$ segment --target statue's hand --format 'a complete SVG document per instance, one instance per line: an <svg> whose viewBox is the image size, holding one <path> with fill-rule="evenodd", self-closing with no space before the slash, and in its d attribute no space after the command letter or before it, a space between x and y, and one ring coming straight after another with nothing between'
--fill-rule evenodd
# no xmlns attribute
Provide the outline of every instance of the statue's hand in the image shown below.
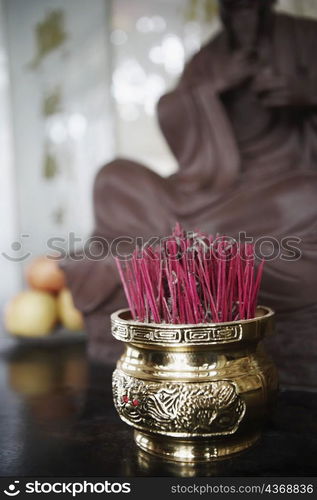
<svg viewBox="0 0 317 500"><path fill-rule="evenodd" d="M312 104L311 99L310 82L304 78L293 76L278 75L270 69L267 69L257 75L253 82L252 86L253 90L257 93L261 101L265 107L279 108L288 107L303 107Z"/></svg>
<svg viewBox="0 0 317 500"><path fill-rule="evenodd" d="M254 76L255 72L255 64L250 59L246 53L241 51L234 51L228 61L226 65L220 73L217 81L216 82L216 90L221 93L225 92L238 87Z"/></svg>

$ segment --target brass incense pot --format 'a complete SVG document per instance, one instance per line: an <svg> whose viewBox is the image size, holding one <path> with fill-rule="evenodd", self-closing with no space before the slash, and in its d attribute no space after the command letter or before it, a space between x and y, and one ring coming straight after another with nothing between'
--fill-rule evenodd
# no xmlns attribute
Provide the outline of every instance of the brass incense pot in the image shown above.
<svg viewBox="0 0 317 500"><path fill-rule="evenodd" d="M142 450L177 462L192 463L224 458L247 449L258 441L267 414L278 387L278 381L276 369L263 350L261 340L274 330L274 312L267 307L257 306L255 318L221 323L185 324L167 324L145 323L132 320L129 310L120 310L112 315L112 333L115 338L125 343L125 351L119 361L113 375L113 393L115 406L122 420L135 428L135 441Z"/></svg>

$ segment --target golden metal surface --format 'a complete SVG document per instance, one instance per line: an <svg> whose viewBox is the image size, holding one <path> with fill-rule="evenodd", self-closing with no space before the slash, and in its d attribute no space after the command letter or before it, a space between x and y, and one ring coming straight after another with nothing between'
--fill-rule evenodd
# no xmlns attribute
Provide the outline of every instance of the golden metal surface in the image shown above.
<svg viewBox="0 0 317 500"><path fill-rule="evenodd" d="M263 306L257 306L257 318L245 320L219 323L185 324L165 324L143 323L130 319L130 313L128 309L123 309L111 314L112 333L115 338L120 341L151 346L155 346L208 345L212 344L219 345L223 344L236 343L242 340L255 339L259 339L268 334L272 329L274 312L270 308Z"/></svg>
<svg viewBox="0 0 317 500"><path fill-rule="evenodd" d="M247 449L259 439L263 423L278 385L277 373L274 366L263 350L260 341L267 334L273 331L273 311L260 305L255 319L229 323L196 325L162 325L138 323L129 319L128 311L120 311L112 316L113 335L126 343L126 348L113 375L113 392L115 406L122 420L135 428L135 439L138 446L144 451L183 463L192 463L223 458Z"/></svg>
<svg viewBox="0 0 317 500"><path fill-rule="evenodd" d="M169 439L163 438L153 434L146 434L138 431L134 431L135 441L141 450L145 451L153 455L163 457L167 460L183 463L194 463L217 460L231 457L231 456L241 452L257 443L261 436L260 432L251 434L242 441L240 439L206 440L191 440Z"/></svg>

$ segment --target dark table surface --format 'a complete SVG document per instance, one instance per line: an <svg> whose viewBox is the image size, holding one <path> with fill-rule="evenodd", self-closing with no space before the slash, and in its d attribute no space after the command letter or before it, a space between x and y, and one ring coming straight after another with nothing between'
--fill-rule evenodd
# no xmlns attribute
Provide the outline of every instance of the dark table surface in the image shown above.
<svg viewBox="0 0 317 500"><path fill-rule="evenodd" d="M271 416L261 442L251 450L235 458L194 468L190 466L184 467L153 458L137 450L134 444L132 430L119 419L113 407L111 392L111 377L112 367L92 364L87 361L84 343L77 342L72 344L43 346L21 345L1 354L0 365L1 404L0 411L0 475L41 476L202 476L210 475L235 476L287 476L317 475L317 393L294 391L281 391L275 410Z"/></svg>

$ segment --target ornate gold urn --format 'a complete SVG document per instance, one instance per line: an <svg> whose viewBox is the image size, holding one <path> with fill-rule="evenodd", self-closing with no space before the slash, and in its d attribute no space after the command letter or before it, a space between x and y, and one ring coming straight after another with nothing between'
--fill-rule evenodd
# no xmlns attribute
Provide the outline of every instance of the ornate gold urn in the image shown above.
<svg viewBox="0 0 317 500"><path fill-rule="evenodd" d="M264 336L272 332L274 312L267 307L257 306L256 318L224 323L215 323L188 325L143 323L131 320L129 310L120 310L112 315L112 332L114 337L127 345L113 375L113 393L115 406L122 420L135 428L135 442L142 450L177 462L197 462L223 458L249 448L260 438L262 427L272 399L277 390L278 382L276 369L263 350L260 342Z"/></svg>

